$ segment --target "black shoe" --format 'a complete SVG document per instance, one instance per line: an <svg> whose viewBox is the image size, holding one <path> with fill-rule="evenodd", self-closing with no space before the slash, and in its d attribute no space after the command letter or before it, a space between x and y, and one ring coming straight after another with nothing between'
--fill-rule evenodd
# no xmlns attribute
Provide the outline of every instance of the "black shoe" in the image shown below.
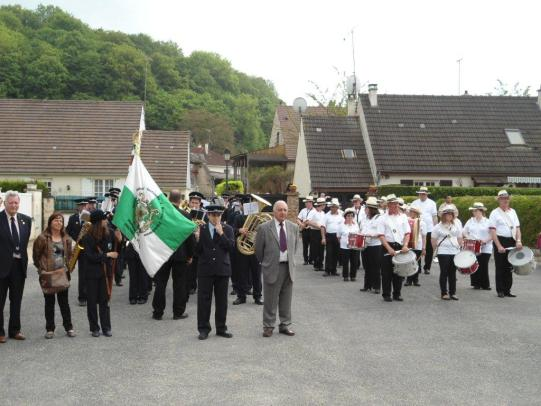
<svg viewBox="0 0 541 406"><path fill-rule="evenodd" d="M407 282L403 285L406 286L411 286L412 284L412 282Z"/></svg>
<svg viewBox="0 0 541 406"><path fill-rule="evenodd" d="M175 315L173 316L173 320L185 319L189 316L188 315L187 313L184 313L180 315Z"/></svg>
<svg viewBox="0 0 541 406"><path fill-rule="evenodd" d="M355 282L356 280L356 278L355 277L351 277L350 280L350 281Z"/></svg>
<svg viewBox="0 0 541 406"><path fill-rule="evenodd" d="M309 262L308 261L304 261L303 265L309 265Z"/></svg>
<svg viewBox="0 0 541 406"><path fill-rule="evenodd" d="M100 335L100 331L92 331L91 333L92 337L99 337Z"/></svg>
<svg viewBox="0 0 541 406"><path fill-rule="evenodd" d="M331 274L327 272L326 272L321 276L326 277L332 276L331 275Z"/></svg>
<svg viewBox="0 0 541 406"><path fill-rule="evenodd" d="M198 338L200 340L206 340L208 337L208 332L200 332Z"/></svg>
<svg viewBox="0 0 541 406"><path fill-rule="evenodd" d="M331 275L332 276L338 276L340 275L336 272L332 272Z"/></svg>
<svg viewBox="0 0 541 406"><path fill-rule="evenodd" d="M376 294L380 294L380 290L374 290L373 293Z"/></svg>
<svg viewBox="0 0 541 406"><path fill-rule="evenodd" d="M424 270L424 274L429 275L430 273L430 271L428 270Z"/></svg>
<svg viewBox="0 0 541 406"><path fill-rule="evenodd" d="M79 300L78 303L79 306L83 307L87 306L87 301L85 300Z"/></svg>
<svg viewBox="0 0 541 406"><path fill-rule="evenodd" d="M104 332L103 330L103 335L107 337L112 337L112 333L111 330L105 330Z"/></svg>
<svg viewBox="0 0 541 406"><path fill-rule="evenodd" d="M366 292L372 290L369 288L361 288L360 291L362 292Z"/></svg>
<svg viewBox="0 0 541 406"><path fill-rule="evenodd" d="M152 318L155 320L162 320L162 315L158 315L154 313L153 312Z"/></svg>
<svg viewBox="0 0 541 406"><path fill-rule="evenodd" d="M137 300L135 299L130 299L129 301L130 305L134 305L137 304Z"/></svg>
<svg viewBox="0 0 541 406"><path fill-rule="evenodd" d="M262 305L264 304L262 300L260 298L256 298L255 300L254 298L254 303L257 305Z"/></svg>
<svg viewBox="0 0 541 406"><path fill-rule="evenodd" d="M141 298L137 300L137 303L140 304L146 304L147 302L147 298Z"/></svg>
<svg viewBox="0 0 541 406"><path fill-rule="evenodd" d="M344 282L348 282L349 280L349 278L347 277L345 277L343 278Z"/></svg>
<svg viewBox="0 0 541 406"><path fill-rule="evenodd" d="M233 305L238 305L246 303L246 298L242 298L238 297L233 303Z"/></svg>
<svg viewBox="0 0 541 406"><path fill-rule="evenodd" d="M491 287L484 287L480 289L490 291L491 289Z"/></svg>
<svg viewBox="0 0 541 406"><path fill-rule="evenodd" d="M115 282L116 286L121 287L123 286L122 282Z"/></svg>
<svg viewBox="0 0 541 406"><path fill-rule="evenodd" d="M236 296L237 294L236 290L232 290L230 294L231 295L232 295Z"/></svg>
<svg viewBox="0 0 541 406"><path fill-rule="evenodd" d="M479 286L473 286L473 289L475 290L479 290L482 288Z"/></svg>
<svg viewBox="0 0 541 406"><path fill-rule="evenodd" d="M422 286L417 282L414 282L414 284L413 285L418 287Z"/></svg>
<svg viewBox="0 0 541 406"><path fill-rule="evenodd" d="M517 296L513 294L509 292L504 294L506 297L515 297Z"/></svg>
<svg viewBox="0 0 541 406"><path fill-rule="evenodd" d="M233 336L233 334L232 334L226 330L226 331L221 332L217 332L216 335L221 337L228 338L232 338Z"/></svg>
<svg viewBox="0 0 541 406"><path fill-rule="evenodd" d="M500 293L497 294L497 297L502 298L506 297L505 296L504 294L500 292Z"/></svg>
<svg viewBox="0 0 541 406"><path fill-rule="evenodd" d="M392 302L393 300L393 299L389 297L385 297L382 299L386 302Z"/></svg>
<svg viewBox="0 0 541 406"><path fill-rule="evenodd" d="M403 300L404 299L400 296L396 297L393 298L394 301L398 301L402 302Z"/></svg>

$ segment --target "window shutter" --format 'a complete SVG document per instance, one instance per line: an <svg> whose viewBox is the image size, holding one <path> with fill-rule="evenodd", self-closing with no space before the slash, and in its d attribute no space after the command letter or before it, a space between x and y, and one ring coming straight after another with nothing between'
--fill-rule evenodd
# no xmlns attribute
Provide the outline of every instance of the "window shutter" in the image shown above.
<svg viewBox="0 0 541 406"><path fill-rule="evenodd" d="M93 182L92 180L87 178L83 178L81 181L81 194L84 196L89 196L93 195Z"/></svg>

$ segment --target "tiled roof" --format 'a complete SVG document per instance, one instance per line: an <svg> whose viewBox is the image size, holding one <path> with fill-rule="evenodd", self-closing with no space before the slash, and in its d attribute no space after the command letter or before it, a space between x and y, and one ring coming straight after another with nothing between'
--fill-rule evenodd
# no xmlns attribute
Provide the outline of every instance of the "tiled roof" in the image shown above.
<svg viewBox="0 0 541 406"><path fill-rule="evenodd" d="M132 135L139 127L142 106L142 102L94 101L62 101L9 99L0 99L0 174L51 174L70 173L74 174L117 175L126 173L126 165L132 144Z"/></svg>
<svg viewBox="0 0 541 406"><path fill-rule="evenodd" d="M192 147L191 152L194 153L199 154L203 154L208 165L219 166L225 166L226 165L224 157L220 154L214 151L209 149L208 154L205 154L205 147L203 146Z"/></svg>
<svg viewBox="0 0 541 406"><path fill-rule="evenodd" d="M541 175L541 111L534 98L528 97L478 96L467 96L387 95L377 95L378 107L371 107L367 95L361 97L377 168L382 173L398 172L487 174L494 175L522 175L537 176ZM511 146L503 129L520 129L527 147Z"/></svg>
<svg viewBox="0 0 541 406"><path fill-rule="evenodd" d="M292 106L281 105L277 107L276 112L280 125L282 138L286 148L286 155L289 160L295 161L300 127L300 113ZM333 116L337 114L334 111L324 107L314 106L309 106L303 116Z"/></svg>
<svg viewBox="0 0 541 406"><path fill-rule="evenodd" d="M146 167L156 183L163 189L169 190L174 188L185 189L186 185L188 170L188 153L190 137L190 131L162 131L150 130L144 132L142 140L141 153L141 157Z"/></svg>
<svg viewBox="0 0 541 406"><path fill-rule="evenodd" d="M367 188L373 182L360 129L358 117L330 116L309 116L303 118L304 131L312 189L317 190L351 190L356 191ZM342 149L351 149L355 151L356 158L352 159L345 159L342 154Z"/></svg>

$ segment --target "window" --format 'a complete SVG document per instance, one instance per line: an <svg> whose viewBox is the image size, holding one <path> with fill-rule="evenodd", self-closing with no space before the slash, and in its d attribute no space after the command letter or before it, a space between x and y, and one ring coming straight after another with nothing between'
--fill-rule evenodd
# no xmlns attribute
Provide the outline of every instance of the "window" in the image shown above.
<svg viewBox="0 0 541 406"><path fill-rule="evenodd" d="M346 159L352 159L356 157L355 151L352 149L343 149L342 152L342 157Z"/></svg>
<svg viewBox="0 0 541 406"><path fill-rule="evenodd" d="M109 191L109 189L113 187L114 185L114 180L112 179L94 179L94 187L93 191L95 196L102 196Z"/></svg>
<svg viewBox="0 0 541 406"><path fill-rule="evenodd" d="M427 186L427 187L431 186L435 186L435 181L414 181L414 186Z"/></svg>
<svg viewBox="0 0 541 406"><path fill-rule="evenodd" d="M505 129L505 133L511 145L524 145L525 143L524 139L519 129Z"/></svg>
<svg viewBox="0 0 541 406"><path fill-rule="evenodd" d="M452 187L453 185L453 181L451 180L440 180L439 185L440 186Z"/></svg>
<svg viewBox="0 0 541 406"><path fill-rule="evenodd" d="M409 186L413 186L414 182L413 180L404 179L400 180L400 182L401 185Z"/></svg>

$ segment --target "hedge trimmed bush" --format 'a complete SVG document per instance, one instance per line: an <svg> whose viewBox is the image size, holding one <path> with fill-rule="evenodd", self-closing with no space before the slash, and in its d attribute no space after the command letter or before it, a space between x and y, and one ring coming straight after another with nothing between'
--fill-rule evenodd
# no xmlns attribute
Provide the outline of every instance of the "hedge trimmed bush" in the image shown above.
<svg viewBox="0 0 541 406"><path fill-rule="evenodd" d="M524 245L534 249L538 235L541 230L541 196L522 196L514 195L511 201L511 207L516 210L521 225L522 241ZM494 196L465 196L453 198L453 202L459 211L459 217L463 224L471 217L469 209L474 202L482 202L488 209L486 215L489 216L491 211L496 208L498 204ZM443 202L443 199L438 199L437 204L438 209Z"/></svg>
<svg viewBox="0 0 541 406"><path fill-rule="evenodd" d="M27 184L36 183L38 189L42 190L43 197L49 197L49 192L45 183L43 182L36 182L24 180L0 180L0 187L3 193L9 190L19 191L18 192L22 193L26 192Z"/></svg>
<svg viewBox="0 0 541 406"><path fill-rule="evenodd" d="M496 196L499 190L505 189L502 187L428 187L430 194L430 198L436 200L450 195L454 197L465 196ZM393 193L400 197L416 195L416 191L419 190L419 186L389 185L383 185L378 187L378 196L384 196ZM511 187L509 188L504 188L512 195L532 195L541 196L541 188L521 188Z"/></svg>
<svg viewBox="0 0 541 406"><path fill-rule="evenodd" d="M228 184L228 188L229 192L236 193L244 193L244 186L241 180L230 180L227 182ZM223 181L216 185L215 190L216 195L220 196L224 193L226 189L226 181Z"/></svg>

